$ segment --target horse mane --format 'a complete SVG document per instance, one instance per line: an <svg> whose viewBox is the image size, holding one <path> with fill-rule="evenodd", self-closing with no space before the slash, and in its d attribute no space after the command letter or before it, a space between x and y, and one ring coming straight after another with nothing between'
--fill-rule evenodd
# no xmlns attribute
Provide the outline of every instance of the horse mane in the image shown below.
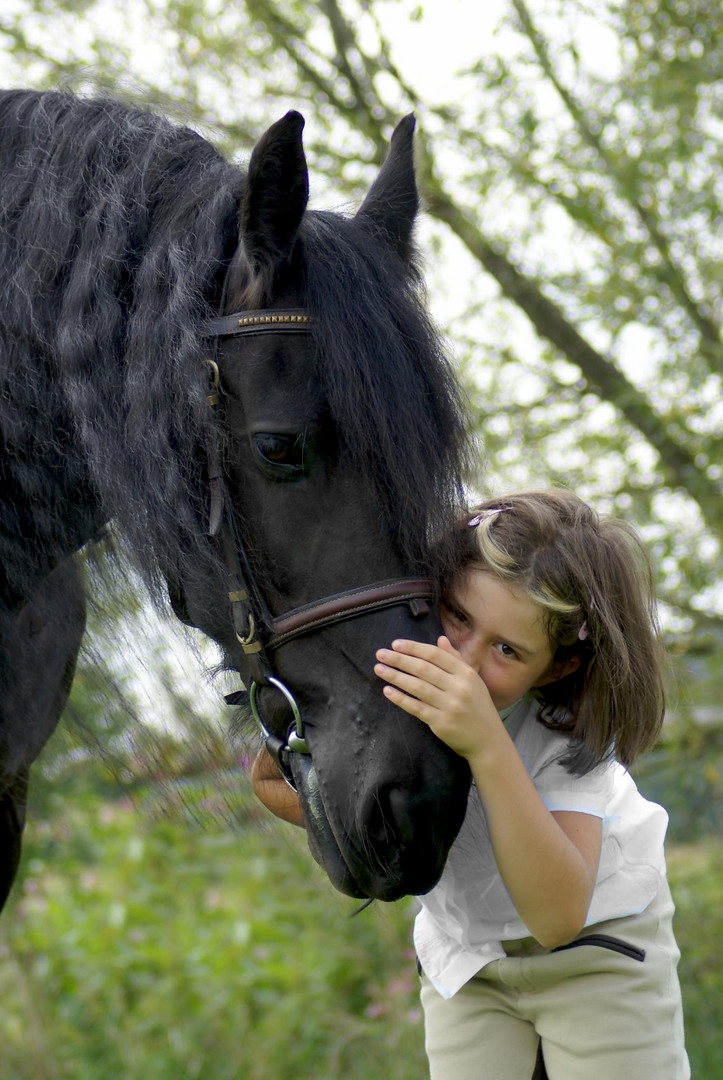
<svg viewBox="0 0 723 1080"><path fill-rule="evenodd" d="M63 478L38 471L38 457L85 461L86 472L73 477L79 499L98 500L97 520L114 520L147 584L160 591L165 573L183 557L187 565L205 569L214 558L198 524L204 518L205 482L202 448L210 418L206 398L208 378L200 329L216 296L218 272L237 244L235 216L244 176L198 134L147 111L106 99L81 99L65 93L11 91L0 99L0 168L3 172L0 212L0 290L4 328L0 366L0 439L6 454L12 452L11 488L20 494L5 505L0 560L3 566L32 562L16 536L49 536L60 554L74 550L73 520L63 523L55 512L53 489Z"/></svg>
<svg viewBox="0 0 723 1080"><path fill-rule="evenodd" d="M184 574L219 570L203 531L207 494L204 448L212 420L208 406L203 323L220 299L223 274L238 246L237 212L245 176L197 133L150 112L105 98L85 99L59 92L9 91L0 97L0 162L3 196L0 206L0 290L4 328L0 345L0 480L8 491L0 540L0 566L9 567L20 583L39 570L18 538L49 536L60 555L74 549L75 519L57 514L57 484L97 505L97 521L114 520L135 564L156 597L165 595L165 578L183 564ZM409 564L425 569L428 540L448 523L460 500L466 449L463 406L450 366L420 302L418 278L357 219L309 211L299 234L307 305L317 320L321 384L345 454L374 480L385 518ZM68 462L66 478L37 468L38 456Z"/></svg>
<svg viewBox="0 0 723 1080"><path fill-rule="evenodd" d="M411 263L398 257L361 219L314 211L306 213L300 232L305 269L306 304L316 321L317 339L326 362L318 370L323 393L338 433L342 453L359 468L373 485L390 532L394 536L405 561L418 572L436 574L440 566L432 565L430 552L443 563L455 557L444 541L463 501L462 479L469 469L465 402L439 335L425 310L418 256L412 251Z"/></svg>

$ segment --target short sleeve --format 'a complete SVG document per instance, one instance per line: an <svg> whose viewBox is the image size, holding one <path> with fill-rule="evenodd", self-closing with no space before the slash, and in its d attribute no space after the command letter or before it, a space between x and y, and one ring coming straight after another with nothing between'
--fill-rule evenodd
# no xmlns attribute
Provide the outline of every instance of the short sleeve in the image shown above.
<svg viewBox="0 0 723 1080"><path fill-rule="evenodd" d="M548 810L553 811L571 811L590 814L604 819L607 815L614 788L614 763L604 763L582 777L571 775L558 759L548 763L532 780Z"/></svg>
<svg viewBox="0 0 723 1080"><path fill-rule="evenodd" d="M518 750L539 793L549 811L575 811L605 818L614 789L614 762L604 762L582 777L572 775L562 762L569 751L569 740L562 734L546 727L535 720L529 721L520 729L515 740Z"/></svg>

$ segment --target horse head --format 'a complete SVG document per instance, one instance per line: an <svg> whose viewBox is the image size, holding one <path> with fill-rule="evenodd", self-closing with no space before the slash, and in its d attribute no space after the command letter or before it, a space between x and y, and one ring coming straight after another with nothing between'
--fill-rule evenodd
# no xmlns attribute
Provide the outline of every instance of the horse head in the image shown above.
<svg viewBox="0 0 723 1080"><path fill-rule="evenodd" d="M219 427L210 459L210 484L218 483L211 531L220 533L229 570L231 598L184 589L182 615L222 643L229 665L239 669L269 743L301 796L311 852L341 892L389 900L429 890L437 881L465 811L469 776L466 764L418 722L387 701L373 672L375 650L401 636L433 642L442 631L432 606L430 543L450 518L460 490L459 469L464 443L462 412L450 368L420 304L412 234L418 203L412 155L413 117L403 119L394 132L388 156L355 217L308 211L308 173L301 139L303 119L293 111L270 128L254 149L238 210L238 245L227 268L221 312L211 327Z"/></svg>

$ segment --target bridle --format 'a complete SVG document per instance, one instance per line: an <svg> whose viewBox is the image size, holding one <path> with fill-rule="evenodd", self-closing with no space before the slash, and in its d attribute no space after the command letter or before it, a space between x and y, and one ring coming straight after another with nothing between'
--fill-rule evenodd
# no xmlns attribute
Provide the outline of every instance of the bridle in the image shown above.
<svg viewBox="0 0 723 1080"><path fill-rule="evenodd" d="M271 655L288 643L303 635L392 606L407 605L415 618L427 615L435 590L432 580L416 577L387 580L346 590L305 604L276 617L271 614L256 581L246 552L239 538L232 507L227 496L224 473L216 446L210 442L207 448L210 501L208 534L219 539L228 577L228 590L235 636L240 646L239 667L248 695L251 711L262 732L267 750L276 761L285 779L294 787L289 758L290 753L309 754L301 711L292 691L274 673ZM209 361L213 385L208 400L215 412L220 411L221 395L218 355L220 339L232 337L269 334L304 334L312 331L313 319L304 309L238 311L211 319L207 325L207 335L214 339L214 359ZM293 722L284 738L273 735L258 709L258 695L260 687L272 687L284 697L293 715ZM245 691L227 695L229 704L238 704L245 696Z"/></svg>

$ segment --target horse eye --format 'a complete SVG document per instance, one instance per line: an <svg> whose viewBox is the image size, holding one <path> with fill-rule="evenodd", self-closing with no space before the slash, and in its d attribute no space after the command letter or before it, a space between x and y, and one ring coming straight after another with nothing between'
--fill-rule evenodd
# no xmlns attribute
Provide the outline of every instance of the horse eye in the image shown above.
<svg viewBox="0 0 723 1080"><path fill-rule="evenodd" d="M297 436L272 433L258 433L253 436L254 450L264 465L286 472L301 472L303 465L303 451L301 443Z"/></svg>

